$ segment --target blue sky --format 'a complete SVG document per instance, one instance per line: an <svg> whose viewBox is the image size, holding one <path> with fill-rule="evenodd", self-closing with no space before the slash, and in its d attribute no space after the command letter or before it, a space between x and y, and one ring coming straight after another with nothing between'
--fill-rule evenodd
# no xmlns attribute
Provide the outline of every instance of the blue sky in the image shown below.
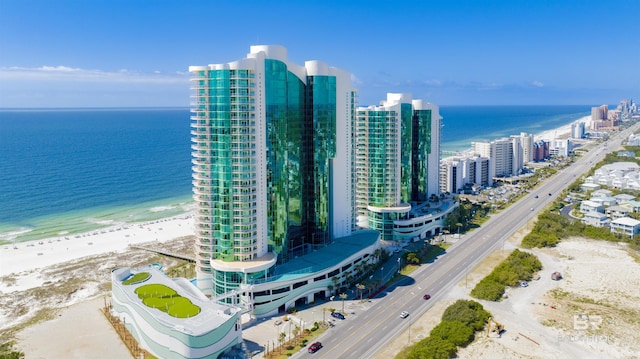
<svg viewBox="0 0 640 359"><path fill-rule="evenodd" d="M390 92L407 92L418 98L442 105L617 104L622 98L640 98L640 0L619 0L399 1L280 1L237 1L45 0L0 0L0 107L108 107L189 106L188 66L231 62L245 57L251 45L276 44L287 47L290 60L301 65L307 60L320 60L350 72L358 89L360 105L376 104Z"/></svg>

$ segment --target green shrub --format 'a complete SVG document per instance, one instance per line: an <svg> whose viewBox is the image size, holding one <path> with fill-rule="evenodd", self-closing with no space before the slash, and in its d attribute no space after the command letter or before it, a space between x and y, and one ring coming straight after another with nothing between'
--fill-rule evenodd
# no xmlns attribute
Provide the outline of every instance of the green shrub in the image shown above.
<svg viewBox="0 0 640 359"><path fill-rule="evenodd" d="M459 300L445 309L442 317L442 321L457 321L471 327L475 331L482 330L491 313L486 311L480 303L470 300Z"/></svg>
<svg viewBox="0 0 640 359"><path fill-rule="evenodd" d="M123 285L127 285L140 283L145 281L151 276L150 273L146 272L141 272L135 274L124 281L123 280Z"/></svg>
<svg viewBox="0 0 640 359"><path fill-rule="evenodd" d="M465 346L472 342L474 337L474 329L471 327L466 325L462 322L456 320L454 321L443 321L431 330L430 337L437 338L451 342L455 346Z"/></svg>
<svg viewBox="0 0 640 359"><path fill-rule="evenodd" d="M535 255L516 249L502 262L486 277L481 280L471 291L471 295L476 298L495 301L500 300L504 292L505 286L515 286L521 281L530 281L534 273L542 269L542 265Z"/></svg>
<svg viewBox="0 0 640 359"><path fill-rule="evenodd" d="M490 314L483 308L481 304L474 301L466 300L458 300L447 308L444 313L442 318L442 322L432 329L430 336L422 340L406 350L400 353L396 358L419 359L425 359L448 358L455 357L458 346L465 346L473 341L475 331L482 330Z"/></svg>

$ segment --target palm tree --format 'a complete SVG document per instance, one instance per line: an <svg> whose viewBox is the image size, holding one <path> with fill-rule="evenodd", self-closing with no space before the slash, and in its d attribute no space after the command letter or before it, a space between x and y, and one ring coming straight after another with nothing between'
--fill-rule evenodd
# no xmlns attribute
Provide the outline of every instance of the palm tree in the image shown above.
<svg viewBox="0 0 640 359"><path fill-rule="evenodd" d="M346 297L347 299L347 295L346 293L342 293L339 295L342 300L342 313L344 313L344 304Z"/></svg>
<svg viewBox="0 0 640 359"><path fill-rule="evenodd" d="M359 291L360 296L360 300L362 300L362 295L364 288L365 290L365 285L361 284L357 284L356 286Z"/></svg>

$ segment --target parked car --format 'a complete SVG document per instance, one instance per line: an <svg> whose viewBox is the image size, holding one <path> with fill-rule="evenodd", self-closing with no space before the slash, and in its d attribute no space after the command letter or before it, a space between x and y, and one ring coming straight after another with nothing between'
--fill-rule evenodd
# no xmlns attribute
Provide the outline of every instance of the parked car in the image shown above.
<svg viewBox="0 0 640 359"><path fill-rule="evenodd" d="M405 318L409 316L409 313L406 311L402 311L404 312L401 312L400 316L401 318Z"/></svg>
<svg viewBox="0 0 640 359"><path fill-rule="evenodd" d="M523 287L528 287L528 282L523 281L523 282L520 283L520 286Z"/></svg>
<svg viewBox="0 0 640 359"><path fill-rule="evenodd" d="M337 318L343 320L345 319L345 317L342 313L335 311L331 313L331 316L335 318Z"/></svg>
<svg viewBox="0 0 640 359"><path fill-rule="evenodd" d="M322 344L319 342L315 342L309 346L308 351L310 353L314 353L318 351L318 350L322 348Z"/></svg>
<svg viewBox="0 0 640 359"><path fill-rule="evenodd" d="M428 294L425 294L423 297L424 300L427 300L431 298L432 297Z"/></svg>

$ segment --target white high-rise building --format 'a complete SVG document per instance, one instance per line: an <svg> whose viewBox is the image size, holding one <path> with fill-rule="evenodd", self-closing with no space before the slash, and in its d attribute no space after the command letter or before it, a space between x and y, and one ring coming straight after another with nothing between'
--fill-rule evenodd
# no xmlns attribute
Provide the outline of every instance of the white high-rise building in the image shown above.
<svg viewBox="0 0 640 359"><path fill-rule="evenodd" d="M513 136L509 138L504 138L486 142L474 142L474 153L482 157L486 157L490 159L490 172L491 178L498 177L507 177L520 174L524 168L525 152L527 158L533 155L533 136L523 133L519 136Z"/></svg>
<svg viewBox="0 0 640 359"><path fill-rule="evenodd" d="M580 139L584 137L585 133L585 123L583 122L579 122L575 123L571 123L571 138L578 139Z"/></svg>
<svg viewBox="0 0 640 359"><path fill-rule="evenodd" d="M442 159L440 163L440 188L441 192L457 193L466 185L477 185L483 187L490 187L493 183L492 178L489 174L490 170L490 161L489 157L472 156L467 157L453 157Z"/></svg>

